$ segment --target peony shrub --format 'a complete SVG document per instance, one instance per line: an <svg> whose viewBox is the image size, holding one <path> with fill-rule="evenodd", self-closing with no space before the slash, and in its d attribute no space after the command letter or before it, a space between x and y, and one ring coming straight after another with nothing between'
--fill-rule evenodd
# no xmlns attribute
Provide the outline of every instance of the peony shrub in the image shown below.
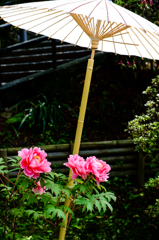
<svg viewBox="0 0 159 240"><path fill-rule="evenodd" d="M4 210L4 217L5 219L3 229L3 240L6 234L8 239L18 239L22 237L19 235L18 226L15 222L19 222L21 217L30 219L32 217L35 222L42 218L52 225L51 239L57 239L60 226L64 223L66 228L70 226L72 216L77 209L81 209L82 211L96 211L98 215L101 211L105 212L107 208L112 211L113 209L110 203L111 200L117 200L113 193L107 191L103 185L99 186L101 182L107 181L111 168L106 162L99 160L94 156L88 157L86 160L77 154L68 156L68 160L64 165L72 170L73 187L68 186L68 178L64 175L60 173L55 173L51 168L51 163L46 159L47 155L45 151L37 147L29 149L25 148L18 152L18 157L9 160L12 162L11 170L16 172L18 168L19 171L14 183L8 178L8 183L13 186L6 186L3 180L7 172L4 160L0 157L0 174L1 188L6 197L6 207ZM65 199L70 199L70 205L66 207L65 204ZM10 224L9 219L13 219L14 225L10 230ZM67 211L69 213L68 220L65 224L65 220ZM78 176L82 179L77 179ZM42 208L38 209L40 205Z"/></svg>

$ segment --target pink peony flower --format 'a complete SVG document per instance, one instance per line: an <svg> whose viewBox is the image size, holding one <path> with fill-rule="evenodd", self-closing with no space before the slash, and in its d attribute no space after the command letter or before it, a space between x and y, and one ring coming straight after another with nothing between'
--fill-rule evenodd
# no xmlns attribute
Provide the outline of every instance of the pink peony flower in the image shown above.
<svg viewBox="0 0 159 240"><path fill-rule="evenodd" d="M72 179L74 180L79 176L81 176L84 181L86 179L88 174L87 173L85 169L85 160L81 157L79 155L75 154L76 155L70 155L68 159L68 163L64 163L64 165L71 169L73 173L72 175Z"/></svg>
<svg viewBox="0 0 159 240"><path fill-rule="evenodd" d="M88 172L94 175L95 175L97 184L99 185L100 181L101 182L107 181L107 178L109 178L109 173L108 173L111 169L111 167L105 162L101 160L98 160L95 156L91 156L86 159L86 162L85 166L87 174Z"/></svg>
<svg viewBox="0 0 159 240"><path fill-rule="evenodd" d="M44 150L39 149L41 148L34 147L34 148L27 149L25 148L21 150L23 151L18 151L18 156L19 156L23 159L20 161L20 165L23 170L24 168L24 174L30 178L33 177L31 178L37 179L40 175L40 173L47 172L51 172L51 168L50 167L51 163L47 161L48 160L44 158L47 156L47 155Z"/></svg>
<svg viewBox="0 0 159 240"><path fill-rule="evenodd" d="M38 191L41 196L44 192L45 194L45 186L43 187L42 188L39 180L36 184L37 185L34 189L33 187L32 190L36 195L37 191Z"/></svg>

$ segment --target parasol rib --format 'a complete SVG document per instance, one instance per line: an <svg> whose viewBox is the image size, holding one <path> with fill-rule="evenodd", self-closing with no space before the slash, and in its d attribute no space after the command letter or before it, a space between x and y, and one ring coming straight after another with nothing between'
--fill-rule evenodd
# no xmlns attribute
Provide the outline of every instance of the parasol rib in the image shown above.
<svg viewBox="0 0 159 240"><path fill-rule="evenodd" d="M122 33L120 31L120 35L124 44L125 47L128 55L130 59L130 55L126 45L129 45L125 43L124 40Z"/></svg>
<svg viewBox="0 0 159 240"><path fill-rule="evenodd" d="M115 34L112 36L117 37L115 36L120 36L120 34ZM121 34L123 35L128 34L128 32L124 33ZM126 30L126 29L125 28L125 30Z"/></svg>
<svg viewBox="0 0 159 240"><path fill-rule="evenodd" d="M88 20L86 16L81 16L80 14L80 16L82 20L81 22L83 22L86 28L87 30L88 28L87 33L89 31L91 34L90 28L88 24Z"/></svg>
<svg viewBox="0 0 159 240"><path fill-rule="evenodd" d="M66 14L64 13L61 14L52 18L48 19L45 21L43 21L43 22L33 26L30 28L28 29L31 29L41 24L51 20L55 18ZM27 22L17 25L16 27L18 27L31 22L34 21L39 20L37 19L41 19L41 17L37 18L36 18ZM43 16L43 18L48 16L56 14L57 12L56 13L52 13L46 16ZM61 12L60 10L59 12ZM18 18L18 20L19 20L19 19Z"/></svg>
<svg viewBox="0 0 159 240"><path fill-rule="evenodd" d="M99 33L98 35L100 39L101 34L102 35L104 31L105 22L104 20Z"/></svg>
<svg viewBox="0 0 159 240"><path fill-rule="evenodd" d="M106 33L103 37L103 38L107 38L115 35L116 34L121 32L127 29L128 28L130 28L126 26L122 28L121 28L118 30L111 33L112 32Z"/></svg>
<svg viewBox="0 0 159 240"><path fill-rule="evenodd" d="M107 32L106 30L103 34L103 36L110 35L110 36L114 35L114 34L116 30L116 29L120 29L116 26L115 28L114 26L112 30L112 26L116 23L114 21L113 24L111 24L109 28L108 27ZM111 31L110 29L109 31L108 33L108 28L109 30L111 27ZM123 24L119 24L118 26L119 26Z"/></svg>
<svg viewBox="0 0 159 240"><path fill-rule="evenodd" d="M148 31L150 35L151 34L158 42L159 40L155 35L152 35L154 34Z"/></svg>
<svg viewBox="0 0 159 240"><path fill-rule="evenodd" d="M60 28L54 33L49 37L49 39L55 34L58 32L71 22L74 20L72 18L71 20Z"/></svg>
<svg viewBox="0 0 159 240"><path fill-rule="evenodd" d="M140 42L142 46L143 44L143 46L149 54L151 58L155 61L153 57L145 46L137 35L131 27L131 29L132 31L138 39Z"/></svg>
<svg viewBox="0 0 159 240"><path fill-rule="evenodd" d="M23 14L30 13L31 12L32 14L32 11L31 9L29 12L27 8L27 12L24 12L24 9L20 10L23 12L21 13L18 12L17 14L17 10L13 12L13 11L11 12L15 14L11 15L10 14L6 16L5 14L1 19L3 19L5 17L6 18L7 17L11 17L18 16ZM38 10L40 9L35 9L35 12L40 11L43 9ZM16 15L15 13L16 11ZM47 11L48 13L48 10ZM2 14L3 16L3 13ZM34 15L32 15L32 16L33 16ZM23 18L22 17L22 19L23 19ZM18 19L17 18L17 20L18 20Z"/></svg>
<svg viewBox="0 0 159 240"><path fill-rule="evenodd" d="M149 36L148 33L151 35L152 34L148 31L147 31L147 35L159 48L159 44L155 41L154 42L154 38L153 40L151 36Z"/></svg>
<svg viewBox="0 0 159 240"><path fill-rule="evenodd" d="M99 30L100 30L101 20L97 20L96 28L95 31L96 29L95 36L96 37L98 38Z"/></svg>
<svg viewBox="0 0 159 240"><path fill-rule="evenodd" d="M115 55L117 55L116 50L114 39L113 35L112 37L114 48ZM111 28L112 28L112 27L111 26Z"/></svg>
<svg viewBox="0 0 159 240"><path fill-rule="evenodd" d="M89 20L87 16L85 17L87 22L87 27L88 27L90 32L92 32L92 27L91 20Z"/></svg>
<svg viewBox="0 0 159 240"><path fill-rule="evenodd" d="M66 3L61 5L58 5L52 8L49 9L52 10L62 6L68 5L73 3L77 3L77 1L73 1L75 2ZM67 13L72 13L70 12L76 9L74 9L69 12ZM93 2L94 1L90 1L89 3ZM83 4L79 6L85 5L86 4ZM80 2L80 1L79 0L79 2Z"/></svg>
<svg viewBox="0 0 159 240"><path fill-rule="evenodd" d="M94 18L91 18L89 22L90 22L90 32L93 32L94 26Z"/></svg>
<svg viewBox="0 0 159 240"><path fill-rule="evenodd" d="M33 26L28 29L27 30L27 31L32 29L33 28L34 28L42 24L54 19L59 16L65 15L64 14L64 13L60 15L59 15L55 17L55 16L52 18L50 18L44 21ZM52 15L54 14L56 13L52 13ZM29 23L28 21L27 23ZM22 23L21 25L23 25ZM30 20L30 22L31 22L31 21ZM19 26L19 25L18 24L18 26ZM39 34L39 33L38 32L38 34Z"/></svg>
<svg viewBox="0 0 159 240"><path fill-rule="evenodd" d="M89 31L88 26L87 28L83 21L80 15L70 14L72 17L79 25L88 36L91 36L91 32Z"/></svg>
<svg viewBox="0 0 159 240"><path fill-rule="evenodd" d="M75 10L79 8L92 2L93 2L95 1L92 1L79 5L75 8L68 12L69 13L71 13Z"/></svg>
<svg viewBox="0 0 159 240"><path fill-rule="evenodd" d="M38 33L36 35L40 34L41 33L47 29L58 23L63 20L64 20L69 17L71 17L69 15L65 17L66 18L61 19L53 24L52 24L46 28L42 30Z"/></svg>
<svg viewBox="0 0 159 240"><path fill-rule="evenodd" d="M111 27L112 26L116 23L115 22L111 23L110 22L108 23L107 24L105 27L104 31L103 32L103 37L106 32L107 34L107 32ZM110 23L110 26L107 26L109 25ZM108 28L107 29L107 27L108 27Z"/></svg>
<svg viewBox="0 0 159 240"><path fill-rule="evenodd" d="M113 4L110 2L110 4L118 13L124 22L127 27L128 25L123 17Z"/></svg>
<svg viewBox="0 0 159 240"><path fill-rule="evenodd" d="M143 59L143 58L138 48L137 47L137 46L134 42L129 32L126 33L128 33L130 38L137 50L142 59ZM126 30L127 32L127 29Z"/></svg>
<svg viewBox="0 0 159 240"><path fill-rule="evenodd" d="M76 46L81 37L84 32L83 30L79 37L74 46Z"/></svg>
<svg viewBox="0 0 159 240"><path fill-rule="evenodd" d="M107 13L107 21L109 24L110 19L109 21L109 16L107 3L105 0L106 11Z"/></svg>
<svg viewBox="0 0 159 240"><path fill-rule="evenodd" d="M130 17L139 24L139 27L140 25L142 29L146 32L146 30L144 28L140 23L141 22L139 22L131 15L127 13L129 12L127 12L123 9L122 9L124 12L125 13L128 15L130 16L128 17Z"/></svg>
<svg viewBox="0 0 159 240"><path fill-rule="evenodd" d="M96 4L96 5L89 14L88 17L90 17L93 12L102 1L102 0L101 1Z"/></svg>
<svg viewBox="0 0 159 240"><path fill-rule="evenodd" d="M70 34L66 34L68 35L60 42L63 43L66 38L80 25L77 24L69 33Z"/></svg>
<svg viewBox="0 0 159 240"><path fill-rule="evenodd" d="M140 33L138 34L142 34L141 35L150 45L156 52L158 55L159 53L154 47L148 40L139 30L140 29L135 29ZM145 32L145 34L146 34L146 33Z"/></svg>
<svg viewBox="0 0 159 240"><path fill-rule="evenodd" d="M128 43L120 42L108 40L103 39L104 42L108 42L120 44L124 44L128 45L139 46L138 44Z"/></svg>

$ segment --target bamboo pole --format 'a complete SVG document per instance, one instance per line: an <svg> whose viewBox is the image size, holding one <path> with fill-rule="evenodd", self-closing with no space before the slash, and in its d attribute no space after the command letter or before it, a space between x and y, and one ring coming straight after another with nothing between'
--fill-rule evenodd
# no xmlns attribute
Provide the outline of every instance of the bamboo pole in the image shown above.
<svg viewBox="0 0 159 240"><path fill-rule="evenodd" d="M76 132L74 145L73 150L73 155L79 153L80 144L81 140L82 133L84 122L85 115L88 98L91 80L93 70L94 60L95 50L96 48L97 50L99 41L92 41L92 48L91 59L88 59L88 61L85 79L84 87L82 97L80 110L79 115ZM68 218L68 211L65 216L66 216L65 221L63 221L63 223L60 229L59 238L59 240L64 240L65 238L66 231ZM68 180L68 186L73 186L72 174L72 170L70 170ZM65 204L65 206L69 207L70 203L70 199L66 199Z"/></svg>

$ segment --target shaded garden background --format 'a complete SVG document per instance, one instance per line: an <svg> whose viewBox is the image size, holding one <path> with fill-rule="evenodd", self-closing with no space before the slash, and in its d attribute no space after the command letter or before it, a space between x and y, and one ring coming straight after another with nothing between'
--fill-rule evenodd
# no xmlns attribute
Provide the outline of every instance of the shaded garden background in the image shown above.
<svg viewBox="0 0 159 240"><path fill-rule="evenodd" d="M123 130L127 128L128 121L134 119L135 115L143 113L145 109L144 105L147 101L146 96L141 93L149 85L151 85L151 79L159 74L158 61L156 65L151 61L132 57L116 56L113 54L108 54L109 60L106 65L100 68L93 73L82 139L82 141L97 141L121 139L125 139L129 137L128 133ZM50 91L41 91L29 98L27 104L23 108L21 104L16 108L7 109L2 107L0 111L0 144L1 148L12 147L23 147L37 145L71 142L74 141L75 132L81 96L84 80L83 76L76 81L72 81L72 87L70 90L70 98L68 99L65 94L60 95L60 88L65 86L59 86L56 94L52 96ZM81 210L77 213L77 217L73 218L68 232L67 239L82 240L97 239L95 240L112 239L144 239L157 240L159 225L157 211L152 209L159 196L158 188L159 184L156 179L156 184L154 188L147 188L138 186L133 178L127 176L124 178L114 178L106 184L107 189L114 192L117 197L117 201L113 205L114 209L113 213L108 212L104 215L94 214L89 212L81 214ZM134 0L124 1L116 0L115 2L145 17L158 25L159 13L159 1L144 1ZM49 235L51 232L51 225L47 222L43 222L41 218L35 222L32 216L28 221L17 221L20 234L29 236L33 235L35 239L45 238L49 239ZM28 116L21 128L19 129L21 123L25 116L35 109L40 109L40 106L50 106L54 102L56 112L53 123L48 116L45 120L35 117ZM7 44L16 42L18 32L14 32L12 27L10 27L10 32L1 32L1 36L6 34L8 40ZM2 209L4 208L3 201L3 194L0 199ZM17 3L25 1L12 0L8 3ZM1 37L1 43L4 48L6 43ZM43 211L43 207L39 205L37 210ZM12 230L12 221L10 221L9 226ZM45 123L45 132L43 132L44 121ZM7 2L2 0L1 5ZM98 231L92 232L92 228ZM34 205L30 206L35 209ZM149 175L146 180L150 177Z"/></svg>

